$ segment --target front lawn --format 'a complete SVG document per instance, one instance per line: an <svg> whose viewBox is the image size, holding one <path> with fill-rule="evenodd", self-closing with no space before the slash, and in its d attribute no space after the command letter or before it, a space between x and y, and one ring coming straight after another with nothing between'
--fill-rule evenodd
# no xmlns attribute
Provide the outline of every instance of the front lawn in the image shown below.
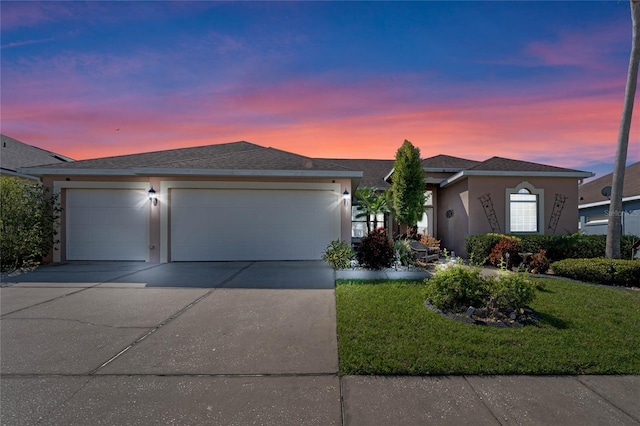
<svg viewBox="0 0 640 426"><path fill-rule="evenodd" d="M535 279L544 288L537 291L536 301L530 306L541 316L540 324L518 328L498 328L464 323L446 318L425 308L423 304L426 298L425 285L421 282L378 282L338 281L336 289L340 374L399 374L422 375L479 374L640 374L640 293L577 283L558 279Z"/></svg>

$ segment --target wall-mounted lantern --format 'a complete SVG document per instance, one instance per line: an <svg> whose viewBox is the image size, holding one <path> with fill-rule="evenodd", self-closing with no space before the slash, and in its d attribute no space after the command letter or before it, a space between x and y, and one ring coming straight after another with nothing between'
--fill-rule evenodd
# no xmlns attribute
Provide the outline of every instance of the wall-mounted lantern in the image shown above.
<svg viewBox="0 0 640 426"><path fill-rule="evenodd" d="M153 187L152 186L148 192L148 195L149 199L152 204L152 205L156 206L158 201L157 198L157 194Z"/></svg>
<svg viewBox="0 0 640 426"><path fill-rule="evenodd" d="M343 201L345 206L347 206L348 205L349 197L350 194L347 189L345 189L342 195L343 195Z"/></svg>

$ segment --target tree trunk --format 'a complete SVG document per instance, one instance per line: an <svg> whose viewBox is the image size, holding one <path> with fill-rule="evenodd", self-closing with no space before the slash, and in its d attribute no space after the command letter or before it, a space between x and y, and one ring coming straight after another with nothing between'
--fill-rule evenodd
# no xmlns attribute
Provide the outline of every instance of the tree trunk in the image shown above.
<svg viewBox="0 0 640 426"><path fill-rule="evenodd" d="M621 249L622 201L624 177L634 100L636 90L640 57L640 0L630 0L632 20L632 46L625 90L625 95L613 173L611 197L609 212L605 254L607 258L621 258Z"/></svg>

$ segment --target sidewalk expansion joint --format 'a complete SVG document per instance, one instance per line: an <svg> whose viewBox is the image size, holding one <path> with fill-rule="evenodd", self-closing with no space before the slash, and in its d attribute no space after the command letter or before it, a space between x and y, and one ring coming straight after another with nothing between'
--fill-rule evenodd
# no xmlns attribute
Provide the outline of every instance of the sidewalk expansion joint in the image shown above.
<svg viewBox="0 0 640 426"><path fill-rule="evenodd" d="M498 416L494 412L491 407L474 387L470 381L469 381L467 375L463 376L463 377L466 383L467 383L478 399L488 410L493 418L496 420L497 424L503 425L502 424L504 423L500 421L500 420Z"/></svg>
<svg viewBox="0 0 640 426"><path fill-rule="evenodd" d="M224 281L217 286L216 288L224 288L225 285L230 282L247 269L256 264L256 262L250 262L249 264L237 271L232 275Z"/></svg>
<svg viewBox="0 0 640 426"><path fill-rule="evenodd" d="M631 413L628 412L623 408L619 406L613 401L612 401L604 395L599 392L580 379L580 377L576 377L576 380L590 391L594 393L599 397L603 399L606 403L614 407L635 421L640 423L640 418L638 418Z"/></svg>
<svg viewBox="0 0 640 426"><path fill-rule="evenodd" d="M100 370L112 362L133 347L141 342L171 321L178 317L198 303L213 293L216 289L212 289L175 313L152 328L147 332L112 357L89 373L89 375L93 375Z"/></svg>
<svg viewBox="0 0 640 426"><path fill-rule="evenodd" d="M116 326L105 324L93 323L76 319L61 318L43 317L12 317L2 319L6 321L15 320L35 320L58 321L75 322L84 325L98 327L117 329L148 329L150 326Z"/></svg>

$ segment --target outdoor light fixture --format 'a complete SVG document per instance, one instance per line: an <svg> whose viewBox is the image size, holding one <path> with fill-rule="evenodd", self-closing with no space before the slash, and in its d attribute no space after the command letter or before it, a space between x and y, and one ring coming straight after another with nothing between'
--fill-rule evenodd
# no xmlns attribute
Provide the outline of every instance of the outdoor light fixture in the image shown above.
<svg viewBox="0 0 640 426"><path fill-rule="evenodd" d="M152 186L151 188L148 192L148 196L151 203L155 206L157 205L157 196L156 192Z"/></svg>
<svg viewBox="0 0 640 426"><path fill-rule="evenodd" d="M343 200L345 207L348 204L349 196L350 195L347 189L345 189L342 195L343 195Z"/></svg>

